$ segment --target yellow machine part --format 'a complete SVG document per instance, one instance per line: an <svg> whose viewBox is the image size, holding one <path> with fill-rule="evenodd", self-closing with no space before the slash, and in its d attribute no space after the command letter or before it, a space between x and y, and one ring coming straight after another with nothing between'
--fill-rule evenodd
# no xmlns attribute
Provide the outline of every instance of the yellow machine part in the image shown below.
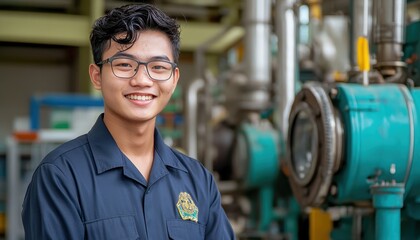
<svg viewBox="0 0 420 240"><path fill-rule="evenodd" d="M360 71L369 71L370 69L370 64L369 47L369 43L367 38L365 37L359 37L357 41L357 61Z"/></svg>
<svg viewBox="0 0 420 240"><path fill-rule="evenodd" d="M330 240L330 236L332 229L332 222L330 214L318 208L312 208L310 209L309 218L309 239L312 240Z"/></svg>

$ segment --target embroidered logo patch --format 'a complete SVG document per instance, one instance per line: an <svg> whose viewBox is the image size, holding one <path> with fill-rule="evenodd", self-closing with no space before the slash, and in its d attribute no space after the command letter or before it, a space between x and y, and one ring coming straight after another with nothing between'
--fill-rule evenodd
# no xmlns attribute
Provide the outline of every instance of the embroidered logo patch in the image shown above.
<svg viewBox="0 0 420 240"><path fill-rule="evenodd" d="M190 220L196 222L198 222L198 209L196 205L194 203L191 197L188 193L182 191L179 195L178 201L176 205L180 215L183 220Z"/></svg>

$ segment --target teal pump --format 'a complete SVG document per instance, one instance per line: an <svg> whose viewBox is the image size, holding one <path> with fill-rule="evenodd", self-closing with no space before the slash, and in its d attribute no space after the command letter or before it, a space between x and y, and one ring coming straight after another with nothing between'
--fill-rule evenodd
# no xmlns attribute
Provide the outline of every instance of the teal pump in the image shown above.
<svg viewBox="0 0 420 240"><path fill-rule="evenodd" d="M338 193L334 198L334 202L339 203L369 199L371 198L370 187L374 183L389 182L403 183L407 189L406 194L412 196L411 189L417 192L413 187L417 186L420 179L420 171L412 167L420 165L420 125L418 118L420 102L415 103L414 99L419 100L420 90L409 91L405 86L392 84L364 86L353 84L342 84L337 86L338 92L337 96L333 101L339 110L345 129L345 166L334 180L337 184Z"/></svg>
<svg viewBox="0 0 420 240"><path fill-rule="evenodd" d="M266 232L274 218L273 209L274 189L274 183L278 176L279 168L279 149L278 138L268 122L264 122L260 125L245 122L240 125L236 138L236 142L233 161L235 177L242 182L242 187L246 189L258 189L258 195L250 197L252 198L253 209L260 209L258 213L253 213L258 220L258 229ZM262 206L258 208L257 205Z"/></svg>
<svg viewBox="0 0 420 240"><path fill-rule="evenodd" d="M294 240L298 240L298 221L300 209L293 196L285 196L278 198L278 191L276 182L281 178L280 163L280 157L281 145L279 141L280 137L277 131L272 127L271 123L261 118L257 123L243 122L239 127L237 131L233 162L235 178L241 182L241 188L245 189L249 192L252 206L251 223L258 232L271 232L270 228L276 223L283 223L282 233L288 235L288 239ZM281 207L282 211L278 211Z"/></svg>
<svg viewBox="0 0 420 240"><path fill-rule="evenodd" d="M420 195L420 124L419 120L420 108L420 89L409 89L403 85L388 84L384 85L373 85L366 87L359 85L345 84L338 86L338 94L335 100L343 120L346 134L345 140L346 144L345 166L334 180L337 184L337 194L334 198L335 203L345 203L363 200L372 199L372 204L375 211L375 235L377 240L417 239L420 235L401 234L402 223L401 213L404 205L419 209L420 205L417 200ZM413 222L418 221L420 216L413 211L407 211L407 217L404 221Z"/></svg>
<svg viewBox="0 0 420 240"><path fill-rule="evenodd" d="M358 84L345 84L323 85L318 82L305 85L295 98L289 120L288 158L286 164L291 174L289 178L293 192L300 204L304 206L320 207L337 206L365 206L373 208L375 213L375 234L377 240L416 239L420 237L418 231L413 230L401 232L402 227L417 225L410 223L420 221L420 89L414 88L410 89L403 84L380 84L365 86Z"/></svg>
<svg viewBox="0 0 420 240"><path fill-rule="evenodd" d="M236 146L244 146L242 151L246 152L247 158L247 165L237 166L239 168L244 168L244 182L246 186L253 187L258 187L273 183L277 178L279 170L279 148L278 137L273 129L267 125L268 126L258 126L248 123L242 123L239 129L239 134L236 140L241 143Z"/></svg>

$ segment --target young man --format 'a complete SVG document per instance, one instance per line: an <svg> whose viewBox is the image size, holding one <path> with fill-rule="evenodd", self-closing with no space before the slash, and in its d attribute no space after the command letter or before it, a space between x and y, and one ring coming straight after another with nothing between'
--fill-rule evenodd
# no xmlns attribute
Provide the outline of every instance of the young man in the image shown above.
<svg viewBox="0 0 420 240"><path fill-rule="evenodd" d="M101 239L149 239L153 240L168 239L208 239L215 240L236 238L224 211L221 206L220 195L213 177L199 162L176 151L165 145L155 126L156 117L168 102L177 84L180 74L177 65L179 53L179 24L152 5L128 5L111 11L106 15L95 22L90 38L95 63L89 66L90 78L95 88L101 91L104 99L104 113L100 116L90 132L57 148L45 158L35 172L25 197L22 215L26 239Z"/></svg>

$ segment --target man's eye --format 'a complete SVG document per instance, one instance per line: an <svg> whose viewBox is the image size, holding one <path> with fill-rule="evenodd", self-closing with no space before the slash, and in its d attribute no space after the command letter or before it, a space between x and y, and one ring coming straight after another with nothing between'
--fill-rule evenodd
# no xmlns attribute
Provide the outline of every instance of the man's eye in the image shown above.
<svg viewBox="0 0 420 240"><path fill-rule="evenodd" d="M157 65L153 66L153 69L168 69L164 66L160 65Z"/></svg>
<svg viewBox="0 0 420 240"><path fill-rule="evenodd" d="M118 62L120 63L116 63L116 66L120 67L124 67L131 68L132 66L133 65L127 62Z"/></svg>
<svg viewBox="0 0 420 240"><path fill-rule="evenodd" d="M153 70L158 71L164 71L171 70L171 66L172 67L169 63L165 62L161 62L157 61L158 62L150 62L148 67Z"/></svg>

